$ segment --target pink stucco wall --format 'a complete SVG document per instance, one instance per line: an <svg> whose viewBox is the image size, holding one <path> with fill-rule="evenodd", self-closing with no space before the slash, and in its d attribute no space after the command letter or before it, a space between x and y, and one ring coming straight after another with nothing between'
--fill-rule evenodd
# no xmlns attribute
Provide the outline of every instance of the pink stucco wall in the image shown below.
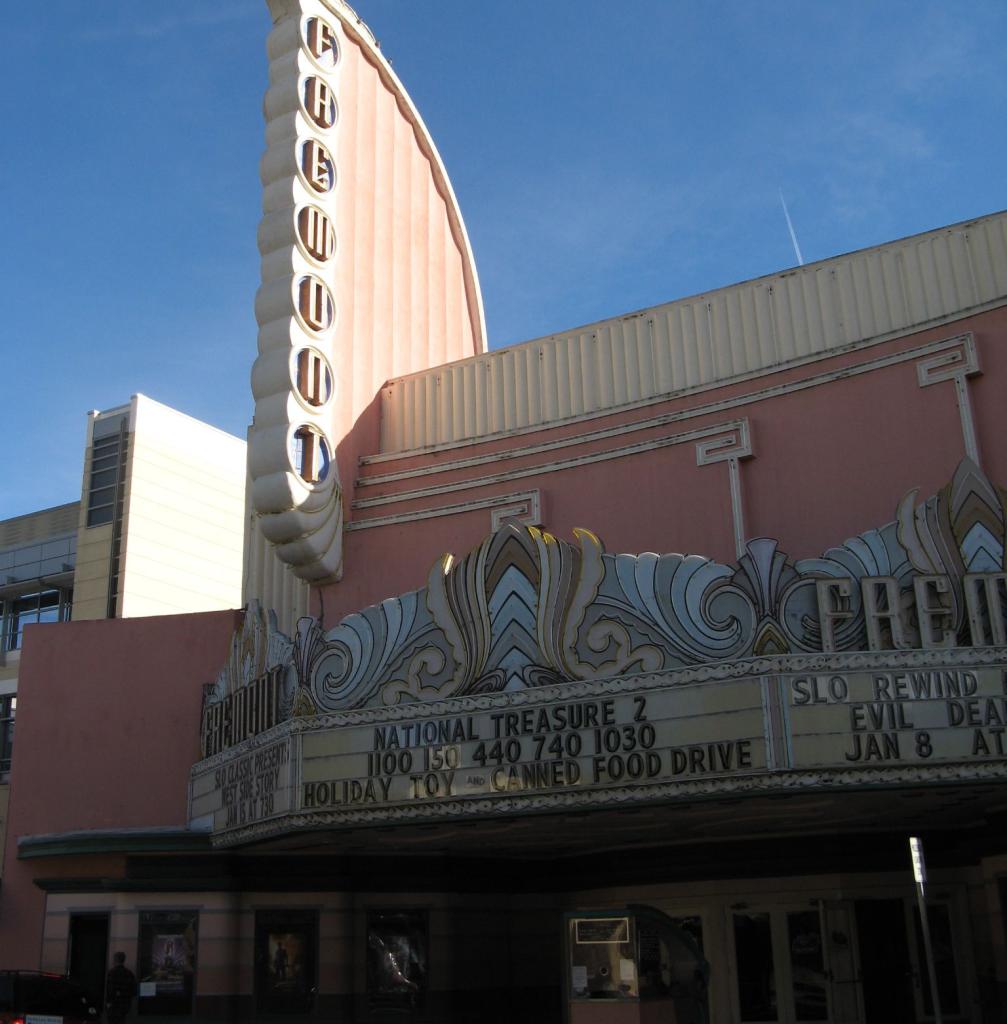
<svg viewBox="0 0 1007 1024"><path fill-rule="evenodd" d="M359 467L360 478L432 467L435 473L349 491L354 498L370 498L537 467L534 474L348 512L349 523L539 488L544 498L544 527L567 540L576 526L598 533L609 551L698 553L732 563L734 552L728 470L725 464L697 466L694 443L684 443L556 471L549 462L746 417L750 424L755 456L741 463L741 483L747 537L772 536L791 558L812 557L856 534L892 521L898 501L914 487L921 501L948 483L965 452L954 384L949 381L919 387L916 356L884 366L873 363L968 332L974 333L982 373L968 381L983 470L994 482L1007 486L1007 405L1002 399L1007 370L1007 309L999 308L837 355L633 409ZM351 532L345 536L345 577L323 591L326 624L383 598L423 586L431 566L446 551L461 556L481 542L490 530L490 512L486 508ZM552 453L520 454L520 449L605 428L702 408L708 412L607 440L586 439ZM377 442L377 405L359 425L358 441ZM501 459L470 468L442 468L452 461L492 453ZM804 386L826 373L836 379Z"/></svg>
<svg viewBox="0 0 1007 1024"><path fill-rule="evenodd" d="M38 968L45 895L32 883L35 877L61 875L61 865L53 859L17 860L17 837L82 830L186 825L188 772L199 755L198 727L203 684L213 680L226 660L231 635L241 619L239 612L227 612L30 626L26 630L18 683L18 707L0 908L0 963L6 968ZM82 858L73 858L74 872L83 871Z"/></svg>

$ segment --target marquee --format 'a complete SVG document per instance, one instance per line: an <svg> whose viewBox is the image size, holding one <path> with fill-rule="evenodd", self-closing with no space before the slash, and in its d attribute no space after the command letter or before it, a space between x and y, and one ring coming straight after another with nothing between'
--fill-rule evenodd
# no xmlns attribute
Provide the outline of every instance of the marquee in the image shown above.
<svg viewBox="0 0 1007 1024"><path fill-rule="evenodd" d="M847 541L818 558L789 562L772 539L754 540L734 567L693 555L607 555L595 536L578 530L579 547L516 523L506 525L458 562L446 555L422 590L387 600L325 630L315 619L302 619L293 640L282 635L261 608L250 607L225 669L207 695L201 726L204 758L192 769L189 817L226 845L302 829L706 798L726 793L1004 776L1007 772L1007 644L1005 638L1004 506L1001 493L966 459L947 488L918 506L908 494L892 523Z"/></svg>

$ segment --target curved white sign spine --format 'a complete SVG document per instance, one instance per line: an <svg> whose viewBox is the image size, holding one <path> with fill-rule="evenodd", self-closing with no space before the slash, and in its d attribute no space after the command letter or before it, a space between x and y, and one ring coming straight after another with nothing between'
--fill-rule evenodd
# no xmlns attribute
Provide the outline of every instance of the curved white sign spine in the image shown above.
<svg viewBox="0 0 1007 1024"><path fill-rule="evenodd" d="M336 463L337 449L346 467L358 456L352 429L386 380L485 351L485 327L475 265L458 207L437 152L414 106L365 27L340 0L267 0L276 23L268 41L270 82L265 101L267 147L261 166L265 210L258 235L263 279L256 301L259 353L251 374L255 406L249 461L253 505L263 534L297 576L312 583L338 579L342 566L343 499Z"/></svg>

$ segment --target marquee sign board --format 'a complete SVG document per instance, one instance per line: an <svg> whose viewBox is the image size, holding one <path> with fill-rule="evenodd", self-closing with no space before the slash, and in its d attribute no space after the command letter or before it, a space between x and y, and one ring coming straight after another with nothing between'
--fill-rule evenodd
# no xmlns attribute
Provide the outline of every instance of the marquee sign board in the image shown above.
<svg viewBox="0 0 1007 1024"><path fill-rule="evenodd" d="M675 799L730 790L802 785L804 777L844 785L866 769L911 781L936 771L996 774L1005 770L1007 619L1004 498L970 460L964 460L948 487L918 506L913 491L900 504L895 521L847 541L818 558L790 562L771 539L754 540L734 567L697 556L607 554L593 534L576 530L579 547L523 525L506 524L458 562L446 555L423 588L352 614L326 632L315 619L302 619L292 640L256 605L250 606L223 672L206 694L201 725L203 760L192 769L191 818L211 824L218 842L238 842L288 829L642 800Z"/></svg>
<svg viewBox="0 0 1007 1024"><path fill-rule="evenodd" d="M748 660L669 673L294 719L195 766L190 794L192 819L212 824L215 844L228 845L300 829L596 807L651 801L693 800L730 792L912 782L914 778L1007 777L1007 649L826 656L788 656Z"/></svg>

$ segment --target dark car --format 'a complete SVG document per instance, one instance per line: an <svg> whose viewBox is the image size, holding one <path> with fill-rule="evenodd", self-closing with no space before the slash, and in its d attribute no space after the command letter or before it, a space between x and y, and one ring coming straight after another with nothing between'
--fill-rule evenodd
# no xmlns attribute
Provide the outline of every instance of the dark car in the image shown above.
<svg viewBox="0 0 1007 1024"><path fill-rule="evenodd" d="M30 971L0 971L0 1024L96 1024L100 1019L100 1009L95 1007L81 986L62 975Z"/></svg>

